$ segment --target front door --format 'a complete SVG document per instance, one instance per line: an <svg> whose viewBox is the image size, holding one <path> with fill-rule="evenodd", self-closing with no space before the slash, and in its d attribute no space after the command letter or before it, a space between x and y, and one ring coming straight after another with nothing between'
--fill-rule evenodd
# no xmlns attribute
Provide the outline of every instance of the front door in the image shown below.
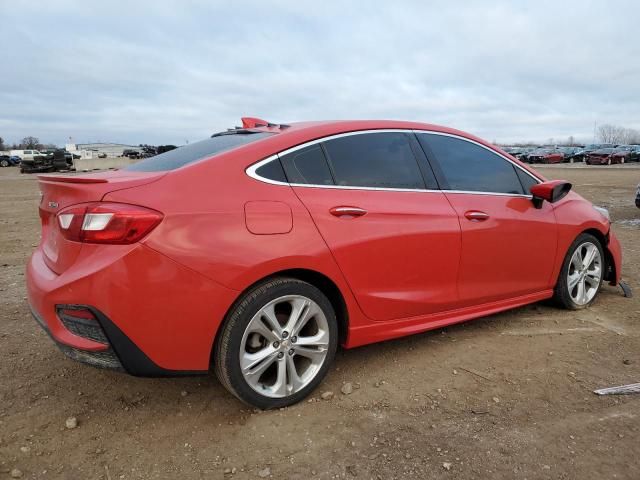
<svg viewBox="0 0 640 480"><path fill-rule="evenodd" d="M528 191L531 185L538 182L532 175L513 162L504 158L485 146L452 136L426 133L419 133L418 138L425 149L448 199L458 215L461 227L462 243L458 283L461 306L475 305L542 291L549 287L557 245L557 228L552 206L545 202L540 209L535 208Z"/></svg>

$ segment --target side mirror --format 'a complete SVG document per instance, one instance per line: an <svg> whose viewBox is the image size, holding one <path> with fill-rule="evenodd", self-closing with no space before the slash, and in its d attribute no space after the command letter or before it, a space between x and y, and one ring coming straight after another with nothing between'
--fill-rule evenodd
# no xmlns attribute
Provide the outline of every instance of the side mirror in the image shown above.
<svg viewBox="0 0 640 480"><path fill-rule="evenodd" d="M534 205L538 209L542 207L542 202L546 200L550 203L554 203L565 197L568 194L572 187L571 183L561 180L553 180L534 185L530 189L530 191L533 196L532 200Z"/></svg>

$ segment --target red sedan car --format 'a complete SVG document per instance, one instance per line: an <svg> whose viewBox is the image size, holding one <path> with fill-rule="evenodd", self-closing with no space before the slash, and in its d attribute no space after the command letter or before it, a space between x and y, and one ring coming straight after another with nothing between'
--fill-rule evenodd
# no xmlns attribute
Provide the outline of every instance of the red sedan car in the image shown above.
<svg viewBox="0 0 640 480"><path fill-rule="evenodd" d="M303 399L323 380L339 345L349 348L424 331L554 297L562 307L580 310L593 302L604 280L616 285L621 272L621 250L605 212L571 191L569 182L548 180L490 144L460 131L421 123L390 121L344 121L276 125L256 119L243 119L244 126L148 159L118 171L78 175L40 175L42 240L29 261L27 272L28 299L35 318L68 356L91 364L143 376L207 373L212 367L223 384L242 401L261 408L281 407Z"/></svg>
<svg viewBox="0 0 640 480"><path fill-rule="evenodd" d="M597 150L588 154L585 159L585 163L589 165L604 165L619 164L624 163L624 155L615 155L619 150L612 148L605 148L603 149ZM628 153L625 150L624 153Z"/></svg>
<svg viewBox="0 0 640 480"><path fill-rule="evenodd" d="M528 159L529 163L535 163L552 164L561 163L564 161L565 157L563 153L556 150L550 149L541 149L533 152L528 155Z"/></svg>

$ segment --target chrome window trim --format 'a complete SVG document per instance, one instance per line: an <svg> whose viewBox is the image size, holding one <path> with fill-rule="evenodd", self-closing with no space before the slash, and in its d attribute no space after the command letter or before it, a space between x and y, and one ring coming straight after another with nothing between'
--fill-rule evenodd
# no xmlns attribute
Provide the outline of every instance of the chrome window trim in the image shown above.
<svg viewBox="0 0 640 480"><path fill-rule="evenodd" d="M422 133L452 137L472 143L483 148L505 160L531 177L538 183L542 181L530 172L500 153L476 141L458 135L427 130L411 129L370 129L330 135L306 142L272 155L247 167L245 171L248 176L258 181L269 184L294 187L357 190L404 192L448 193L459 194L487 195L532 198L532 195L497 192L453 190L433 189L415 189L357 186L327 185L303 184L283 182L262 177L256 173L257 169L270 162L279 159L279 155L285 155L310 146L330 140L349 136L376 133L400 132L405 133Z"/></svg>

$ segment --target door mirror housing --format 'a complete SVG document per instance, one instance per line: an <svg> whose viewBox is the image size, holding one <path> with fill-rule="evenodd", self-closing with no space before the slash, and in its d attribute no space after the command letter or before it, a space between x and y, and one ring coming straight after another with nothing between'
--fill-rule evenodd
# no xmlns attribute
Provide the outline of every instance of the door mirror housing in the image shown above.
<svg viewBox="0 0 640 480"><path fill-rule="evenodd" d="M572 184L563 180L553 180L534 185L530 189L530 191L533 196L532 200L536 208L542 208L542 202L546 200L550 203L554 203L565 197L572 188Z"/></svg>

